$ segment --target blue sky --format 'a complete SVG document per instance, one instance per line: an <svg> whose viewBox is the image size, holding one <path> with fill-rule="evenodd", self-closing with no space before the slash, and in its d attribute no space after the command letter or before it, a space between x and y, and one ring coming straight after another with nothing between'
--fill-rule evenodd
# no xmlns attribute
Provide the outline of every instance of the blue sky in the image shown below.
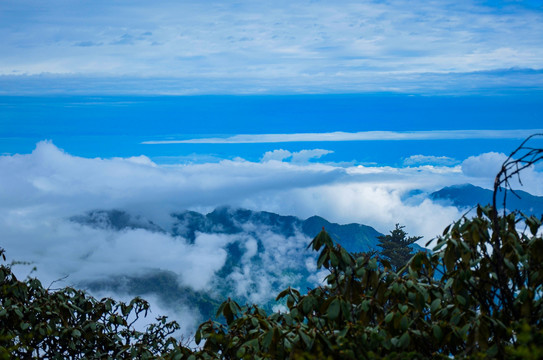
<svg viewBox="0 0 543 360"><path fill-rule="evenodd" d="M268 2L248 1L52 1L48 2L9 0L0 2L0 91L5 94L21 93L170 94L349 93L370 92L433 93L489 93L541 89L543 82L543 6L541 1L283 1Z"/></svg>
<svg viewBox="0 0 543 360"><path fill-rule="evenodd" d="M327 150L317 159L321 161L351 164L374 164L400 166L408 158L421 155L438 159L444 156L449 164L458 163L470 156L491 151L509 153L528 135L543 131L543 102L538 92L495 96L482 95L456 96L413 96L394 94L306 95L182 96L44 96L0 97L1 154L30 153L38 142L47 139L73 155L88 157L125 157L145 155L158 163L185 163L217 161L239 157L252 161L260 161L265 153L281 150L293 152L316 149Z"/></svg>

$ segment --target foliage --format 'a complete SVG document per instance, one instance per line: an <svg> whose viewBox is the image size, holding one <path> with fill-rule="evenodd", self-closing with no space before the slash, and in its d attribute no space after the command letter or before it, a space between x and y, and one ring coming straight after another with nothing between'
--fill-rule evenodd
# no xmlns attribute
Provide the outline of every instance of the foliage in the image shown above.
<svg viewBox="0 0 543 360"><path fill-rule="evenodd" d="M390 235L378 236L379 243L378 246L382 248L380 255L384 257L393 268L396 271L406 265L413 255L413 251L410 246L422 238L422 236L414 237L407 237L407 233L403 230L404 226L396 224L394 230L390 231Z"/></svg>
<svg viewBox="0 0 543 360"><path fill-rule="evenodd" d="M370 358L428 358L499 357L508 356L520 358L543 351L542 335L543 303L543 239L537 235L542 221L534 217L523 218L530 232L518 232L519 219L514 213L500 219L500 234L492 233L492 207L480 208L474 219L462 219L446 229L433 253L420 252L411 259L406 267L397 272L379 267L375 258L363 257L356 258L334 243L326 232L322 231L310 245L321 252L317 264L330 270L326 286L313 289L305 295L289 288L278 295L278 299L286 298L289 311L283 314L276 313L267 316L256 306L242 308L231 300L224 303L218 311L226 318L226 324L210 321L200 325L196 340L204 339L203 349L195 354L198 358L341 358L351 359ZM488 246L500 242L500 251L490 252ZM438 269L446 269L436 281Z"/></svg>
<svg viewBox="0 0 543 360"><path fill-rule="evenodd" d="M104 359L155 358L162 355L172 356L180 352L180 345L171 335L180 328L176 322L168 322L165 317L160 317L143 332L135 330L133 325L140 316L146 316L150 305L144 300L137 297L127 304L106 298L99 301L81 291L69 287L56 291L50 291L42 286L39 280L31 278L19 282L8 265L0 265L0 359L22 358L75 359ZM0 248L0 253L5 261L4 250Z"/></svg>

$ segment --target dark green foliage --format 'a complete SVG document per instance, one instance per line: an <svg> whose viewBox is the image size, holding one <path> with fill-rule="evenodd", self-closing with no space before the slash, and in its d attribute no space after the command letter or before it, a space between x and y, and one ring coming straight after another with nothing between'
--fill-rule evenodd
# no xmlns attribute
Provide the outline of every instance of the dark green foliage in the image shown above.
<svg viewBox="0 0 543 360"><path fill-rule="evenodd" d="M161 270L156 270L142 275L134 276L111 276L103 279L79 284L93 292L107 290L127 293L136 295L145 298L151 295L159 295L164 306L174 310L182 304L191 304L196 313L201 314L204 319L213 317L217 308L222 301L217 300L204 291L196 291L190 287L181 285L178 278L178 275L173 272Z"/></svg>
<svg viewBox="0 0 543 360"><path fill-rule="evenodd" d="M113 359L154 358L165 355L171 357L182 352L178 341L169 336L180 328L176 322L168 322L165 317L160 317L143 332L137 331L133 328L134 320L146 315L150 305L144 300L136 297L128 304L105 298L99 301L78 290L67 288L56 291L49 291L36 279L18 280L12 272L10 266L0 265L0 359L10 359L14 358L35 359ZM0 251L3 258L3 250Z"/></svg>
<svg viewBox="0 0 543 360"><path fill-rule="evenodd" d="M404 226L396 224L395 229L391 231L389 235L379 236L378 238L379 242L378 246L381 247L380 254L396 271L404 267L413 255L413 251L411 247L414 243L422 238L421 236L417 237L407 237L407 233L403 230Z"/></svg>
<svg viewBox="0 0 543 360"><path fill-rule="evenodd" d="M338 358L353 359L376 358L400 359L417 358L493 358L497 357L536 358L543 350L543 239L537 235L542 221L534 217L523 218L530 232L519 233L516 228L521 224L515 214L500 218L500 233L492 232L492 207L478 208L478 215L472 219L463 219L446 229L433 253L420 252L410 260L404 272L380 267L375 258L361 256L356 258L334 243L324 229L311 243L312 248L320 252L318 264L330 270L326 286L314 289L303 295L291 288L280 293L277 299L285 299L289 312L268 315L256 306L242 307L230 300L222 304L218 312L226 318L226 324L209 321L200 326L196 339L203 342L203 349L193 354L198 358L294 358L305 359ZM446 269L440 278L436 274L439 269Z"/></svg>

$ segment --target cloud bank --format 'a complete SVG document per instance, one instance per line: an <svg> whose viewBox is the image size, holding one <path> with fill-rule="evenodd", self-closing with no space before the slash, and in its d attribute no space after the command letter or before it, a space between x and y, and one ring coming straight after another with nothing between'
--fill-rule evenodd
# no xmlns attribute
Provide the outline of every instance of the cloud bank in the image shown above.
<svg viewBox="0 0 543 360"><path fill-rule="evenodd" d="M73 4L57 1L46 7L36 0L22 2L10 0L0 2L0 73L9 87L6 91L29 91L54 92L84 91L89 92L192 93L332 92L383 91L421 92L426 90L481 91L496 88L541 88L543 49L542 11L528 2L424 1L338 1L333 3L317 1L281 1L270 3L243 1L234 3L221 1L169 1L112 3L104 0Z"/></svg>
<svg viewBox="0 0 543 360"><path fill-rule="evenodd" d="M434 190L447 185L467 182L490 188L497 169L505 157L505 154L489 153L466 159L458 166L429 165L401 168L373 166L338 166L322 162L308 162L326 154L327 150L306 150L295 153L279 149L262 155L262 162L252 162L240 159L198 164L158 165L145 156L127 158L93 159L71 156L49 142L39 142L32 153L0 156L0 209L7 214L24 217L35 213L52 214L46 217L68 217L92 209L131 209L160 223L166 221L172 211L191 209L206 211L221 205L244 206L249 208L307 217L314 215L329 216L329 220L342 223L354 221L367 223L385 231L392 224L382 220L391 217L386 211L351 211L340 195L345 191L358 192L358 196L346 196L359 203L372 202L371 197L378 193L387 194L388 198L381 201L383 207L395 199L405 192L413 189ZM540 195L543 190L536 180L540 173L534 170L525 172L525 190ZM342 217L326 210L330 204L352 215ZM337 197L331 194L337 190Z"/></svg>
<svg viewBox="0 0 543 360"><path fill-rule="evenodd" d="M193 244L184 238L144 229L128 229L121 231L86 226L70 221L70 217L97 209L118 209L141 215L166 228L172 224L171 213L189 209L206 212L223 205L268 211L305 218L317 214L333 222L344 223L357 222L375 227L378 231L386 233L397 223L404 224L410 235L424 235L424 242L439 234L444 227L461 216L459 209L434 203L426 198L410 197L411 190L433 191L448 185L466 183L487 187L492 185L494 171L505 155L489 153L469 158L459 165L430 165L402 167L357 166L343 167L313 161L326 154L325 150L310 150L291 153L280 149L263 155L261 162L251 162L241 159L199 164L157 165L145 156L109 159L76 157L63 151L50 142L39 142L32 153L0 156L0 228L2 243L10 259L30 261L38 268L38 275L46 284L67 275L65 285L123 275L137 275L154 269L176 273L179 283L196 290L206 291L217 286L216 275L227 259L227 247L237 241L241 244L241 265L228 279L236 284L235 291L256 302L270 296L270 289L287 284L289 277L284 273L292 256L298 256L309 240L303 235L281 240L265 229L247 228L245 233L239 236L198 234ZM524 178L525 190L535 194L543 194L542 173L530 168ZM256 267L249 262L256 252L257 238L250 232L258 234L265 250L261 267ZM266 279L266 271L276 271L278 282L272 284ZM310 254L306 266L311 267Z"/></svg>

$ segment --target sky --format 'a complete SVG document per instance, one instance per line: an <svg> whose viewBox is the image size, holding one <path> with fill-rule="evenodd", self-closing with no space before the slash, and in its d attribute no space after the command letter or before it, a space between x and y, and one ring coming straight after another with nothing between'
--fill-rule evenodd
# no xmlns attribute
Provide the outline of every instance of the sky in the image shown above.
<svg viewBox="0 0 543 360"><path fill-rule="evenodd" d="M421 245L440 234L442 229L467 211L430 200L428 194L445 186L469 183L490 189L501 165L526 136L543 132L543 1L210 1L74 1L0 0L0 240L10 260L30 261L46 283L67 275L64 284L72 285L110 275L141 273L141 269L161 269L177 273L182 284L204 290L213 288L214 274L224 264L226 247L233 239L202 234L193 245L183 239L136 229L123 232L85 227L68 219L92 210L121 209L168 227L172 212L188 209L205 213L223 205L269 211L306 218L317 214L333 222L367 224L385 234L400 222L411 236L424 236ZM543 167L539 164L523 171L521 189L543 197ZM153 298L155 308L186 320L186 330L196 325L198 316L185 309L183 317ZM237 275L239 286L255 281L250 269ZM307 243L310 238L280 239L269 236L276 243ZM244 255L250 257L254 240L244 233L247 245ZM543 148L542 137L531 140L531 146ZM128 294L112 294L126 300Z"/></svg>
<svg viewBox="0 0 543 360"><path fill-rule="evenodd" d="M172 94L339 93L377 92L384 91L411 93L502 92L506 90L533 89L541 90L543 53L542 1L333 1L182 1L52 1L45 4L37 0L24 1L5 0L0 3L0 89L5 94L21 93Z"/></svg>

